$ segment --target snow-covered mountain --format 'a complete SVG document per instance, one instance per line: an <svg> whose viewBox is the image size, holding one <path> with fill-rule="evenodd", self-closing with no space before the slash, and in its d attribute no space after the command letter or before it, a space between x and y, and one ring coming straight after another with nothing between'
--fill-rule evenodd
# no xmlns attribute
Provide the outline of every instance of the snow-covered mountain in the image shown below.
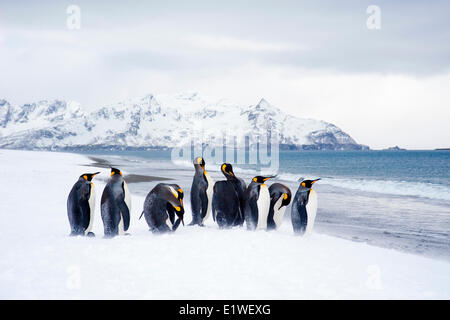
<svg viewBox="0 0 450 320"><path fill-rule="evenodd" d="M323 121L299 118L286 114L263 99L256 105L245 106L232 103L225 100L214 101L206 100L194 92L175 95L146 96L138 100L122 102L88 111L83 109L79 104L58 100L50 101L46 100L20 106L15 106L4 100L0 100L0 148L29 149L101 148L124 148L177 147L191 144L191 139L195 142L221 143L224 135L236 137L237 143L243 143L248 136L250 144L254 143L258 137L266 137L267 132L275 133L282 148L297 149L359 150L369 148L355 142L350 136L334 125Z"/></svg>

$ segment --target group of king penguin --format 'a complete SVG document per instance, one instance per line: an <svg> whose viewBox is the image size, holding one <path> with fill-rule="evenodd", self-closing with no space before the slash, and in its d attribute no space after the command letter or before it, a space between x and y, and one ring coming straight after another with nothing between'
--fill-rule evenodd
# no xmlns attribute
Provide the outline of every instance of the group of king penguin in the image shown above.
<svg viewBox="0 0 450 320"><path fill-rule="evenodd" d="M267 187L266 182L275 176L255 176L247 187L243 179L236 177L231 164L225 163L221 165L221 171L227 180L214 182L205 168L205 160L201 157L196 157L193 162L195 170L190 194L192 217L191 225L203 226L210 215L220 228L229 228L246 224L248 230L273 230L279 228L282 223L286 208L291 202L291 192L288 187L280 183L274 183ZM183 191L178 184L158 183L148 194L145 199L140 219L144 216L151 232L155 233L174 232L184 221ZM126 235L130 225L131 197L122 172L116 168L111 168L111 176L103 191L101 199L101 216L103 223L105 237L113 237L119 235ZM69 194L67 202L67 210L72 236L95 236L92 230L95 206L95 191L92 179L101 172L82 174L72 188ZM311 233L314 223L317 210L317 194L311 186L320 179L308 180L301 178L299 186L292 202L291 211L291 218L294 234L303 235Z"/></svg>

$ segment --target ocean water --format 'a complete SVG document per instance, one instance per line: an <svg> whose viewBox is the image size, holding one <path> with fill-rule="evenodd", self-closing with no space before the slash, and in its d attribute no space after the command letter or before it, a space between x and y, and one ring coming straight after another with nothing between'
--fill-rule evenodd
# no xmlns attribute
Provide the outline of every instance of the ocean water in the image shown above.
<svg viewBox="0 0 450 320"><path fill-rule="evenodd" d="M315 228L316 231L352 240L441 259L450 260L450 151L313 151L307 152L281 151L279 157L279 168L269 173L277 174L276 181L286 184L295 194L300 177L322 179L314 185L320 199ZM107 160L112 164L119 166L129 173L158 176L172 179L189 193L193 171L192 163L178 161L174 163L170 160L170 151L132 151L90 152L90 154ZM135 183L130 186L133 191L145 196L158 181ZM235 172L248 182L257 172L247 166L235 166ZM207 169L215 180L224 179L217 166L207 163ZM290 206L286 212L286 223L290 224Z"/></svg>

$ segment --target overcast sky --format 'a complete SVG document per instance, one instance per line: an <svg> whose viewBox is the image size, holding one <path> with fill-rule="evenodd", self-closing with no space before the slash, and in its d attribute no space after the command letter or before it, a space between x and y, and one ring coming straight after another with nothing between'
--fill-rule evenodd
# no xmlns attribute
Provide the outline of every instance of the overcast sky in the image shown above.
<svg viewBox="0 0 450 320"><path fill-rule="evenodd" d="M255 104L262 98L291 114L301 117L321 119L335 124L348 133L358 142L378 149L395 145L416 149L450 147L450 1L325 1L236 1L8 1L0 0L0 96L15 104L58 98L80 102L86 109L148 94L173 93L196 91L203 95L227 99L245 104ZM80 29L70 30L67 26L67 6L77 4L81 10ZM368 29L366 22L370 15L366 12L368 5L377 5L381 11L381 29Z"/></svg>

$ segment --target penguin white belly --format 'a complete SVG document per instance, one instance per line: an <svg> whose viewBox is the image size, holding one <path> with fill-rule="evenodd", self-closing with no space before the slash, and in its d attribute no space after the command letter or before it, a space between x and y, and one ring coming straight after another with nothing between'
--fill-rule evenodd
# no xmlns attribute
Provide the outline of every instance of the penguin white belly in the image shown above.
<svg viewBox="0 0 450 320"><path fill-rule="evenodd" d="M207 172L205 172L205 176L207 180L208 184L208 186L206 192L207 197L208 201L207 210L206 214L202 221L202 223L205 222L211 213L212 209L212 205L213 189L214 182L211 178Z"/></svg>
<svg viewBox="0 0 450 320"><path fill-rule="evenodd" d="M307 220L307 224L305 234L310 234L312 231L314 224L318 206L317 193L312 189L311 188L310 192L307 205L306 204Z"/></svg>
<svg viewBox="0 0 450 320"><path fill-rule="evenodd" d="M167 215L166 224L170 229L171 230L173 230L173 225L171 221L168 213L166 212Z"/></svg>
<svg viewBox="0 0 450 320"><path fill-rule="evenodd" d="M283 201L283 195L285 194L282 194L278 200L276 202L274 206L274 214L273 218L277 229L278 228L279 228L282 223L284 215L286 208L286 206L280 207Z"/></svg>
<svg viewBox="0 0 450 320"><path fill-rule="evenodd" d="M270 194L268 189L266 185L262 184L260 187L260 191L259 196L257 201L258 213L258 220L257 224L256 229L267 229L267 220L270 207Z"/></svg>
<svg viewBox="0 0 450 320"><path fill-rule="evenodd" d="M124 228L124 224L122 214L120 214L120 218L118 226L118 234L120 235L124 235L125 233Z"/></svg>
<svg viewBox="0 0 450 320"><path fill-rule="evenodd" d="M88 202L90 209L90 217L89 224L85 231L85 235L87 235L92 229L94 218L95 205L96 195L93 182L92 184L91 182L90 196Z"/></svg>

